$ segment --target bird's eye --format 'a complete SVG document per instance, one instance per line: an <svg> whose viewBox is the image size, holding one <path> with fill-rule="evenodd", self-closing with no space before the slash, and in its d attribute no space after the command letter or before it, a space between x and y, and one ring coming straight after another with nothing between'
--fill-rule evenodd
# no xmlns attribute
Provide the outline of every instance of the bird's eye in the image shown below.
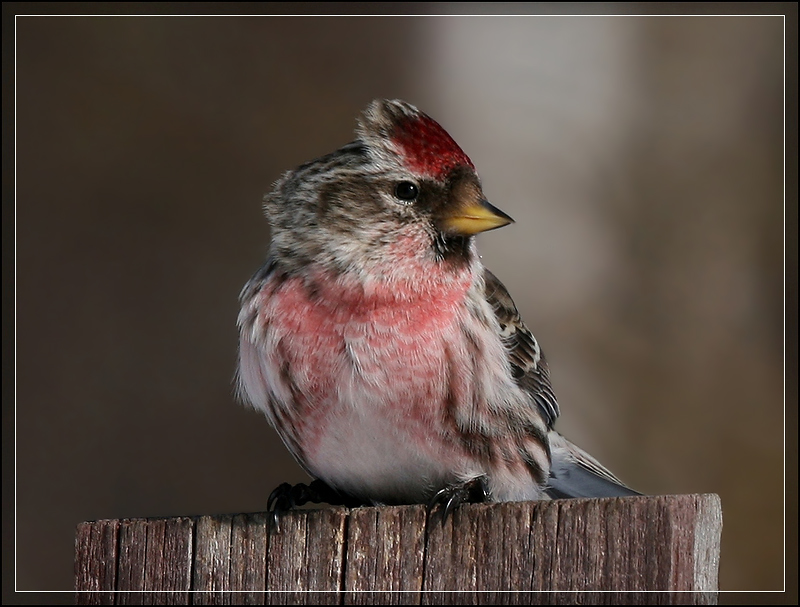
<svg viewBox="0 0 800 607"><path fill-rule="evenodd" d="M419 193L419 189L414 183L407 181L402 181L396 185L394 193L395 197L405 202L411 202L416 199Z"/></svg>

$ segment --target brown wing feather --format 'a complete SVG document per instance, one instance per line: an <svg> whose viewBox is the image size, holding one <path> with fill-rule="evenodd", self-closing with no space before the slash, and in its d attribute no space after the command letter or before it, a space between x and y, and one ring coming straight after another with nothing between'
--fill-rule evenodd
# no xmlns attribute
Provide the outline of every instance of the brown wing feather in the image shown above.
<svg viewBox="0 0 800 607"><path fill-rule="evenodd" d="M505 344L514 379L519 386L530 394L540 411L550 429L559 415L559 407L550 383L548 366L536 340L522 320L514 303L506 288L489 270L484 270L485 296L493 309L501 328L501 336Z"/></svg>

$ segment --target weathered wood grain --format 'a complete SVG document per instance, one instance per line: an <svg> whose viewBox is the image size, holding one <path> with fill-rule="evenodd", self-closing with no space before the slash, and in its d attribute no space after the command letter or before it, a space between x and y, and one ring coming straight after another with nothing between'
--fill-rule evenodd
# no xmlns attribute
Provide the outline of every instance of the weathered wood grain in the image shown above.
<svg viewBox="0 0 800 607"><path fill-rule="evenodd" d="M142 520L102 521L79 524L76 535L76 603L85 604L471 604L716 604L722 507L716 495L666 496L463 505L442 521L441 508L430 512L423 506L304 510L282 514L276 527L266 514Z"/></svg>
<svg viewBox="0 0 800 607"><path fill-rule="evenodd" d="M189 604L190 600L192 557L192 536L195 522L186 516L177 518L145 520L137 519L119 521L119 554L116 587L108 587L116 591L113 604Z"/></svg>
<svg viewBox="0 0 800 607"><path fill-rule="evenodd" d="M83 592L76 593L76 605L105 605L114 604L114 594L102 591L116 588L118 538L119 532L119 521L107 520L94 523L81 523L78 527L76 533L75 562L75 589Z"/></svg>
<svg viewBox="0 0 800 607"><path fill-rule="evenodd" d="M227 515L215 516L201 516L196 522L196 541L192 589L196 591L194 595L194 604L209 605L221 605L230 604L231 591L230 574L232 522L232 516Z"/></svg>
<svg viewBox="0 0 800 607"><path fill-rule="evenodd" d="M190 598L188 591L191 587L192 547L193 521L187 517L181 517L162 520L152 520L147 522L147 540L144 589L146 592L141 595L143 604L165 605L176 604L189 604Z"/></svg>
<svg viewBox="0 0 800 607"><path fill-rule="evenodd" d="M321 510L312 510L289 513L281 517L278 528L271 529L267 568L267 603L272 604L338 604L344 561L344 540L347 511L343 507Z"/></svg>
<svg viewBox="0 0 800 607"><path fill-rule="evenodd" d="M121 592L115 596L117 604L125 605L130 604L142 604L143 598L142 592L145 588L145 571L148 521L142 519L121 520L119 532L119 558L116 590Z"/></svg>
<svg viewBox="0 0 800 607"><path fill-rule="evenodd" d="M372 604L400 605L405 604L420 604L421 597L425 539L426 511L424 506L405 507L360 508L352 511L348 521L346 543L346 566L344 603L357 605Z"/></svg>
<svg viewBox="0 0 800 607"><path fill-rule="evenodd" d="M242 605L265 604L266 574L268 538L268 517L263 514L243 514L233 517L231 538L230 587L233 592L230 596L231 604Z"/></svg>

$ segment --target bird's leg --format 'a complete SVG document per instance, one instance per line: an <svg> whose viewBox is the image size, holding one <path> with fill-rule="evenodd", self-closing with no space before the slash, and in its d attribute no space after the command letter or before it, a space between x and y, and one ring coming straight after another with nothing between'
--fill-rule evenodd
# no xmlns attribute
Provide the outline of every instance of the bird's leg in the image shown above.
<svg viewBox="0 0 800 607"><path fill-rule="evenodd" d="M486 482L486 477L479 476L460 483L448 485L436 493L429 504L429 511L433 509L436 505L443 504L443 509L441 515L442 526L446 522L448 515L459 505L465 503L481 503L487 501L489 494L488 488Z"/></svg>
<svg viewBox="0 0 800 607"><path fill-rule="evenodd" d="M340 505L348 507L355 507L366 505L363 501L341 492L337 491L321 480L314 480L309 484L301 483L294 485L283 483L274 489L268 498L267 507L268 512L271 513L273 522L277 527L279 515L293 508L302 506L308 503L326 503L332 505Z"/></svg>

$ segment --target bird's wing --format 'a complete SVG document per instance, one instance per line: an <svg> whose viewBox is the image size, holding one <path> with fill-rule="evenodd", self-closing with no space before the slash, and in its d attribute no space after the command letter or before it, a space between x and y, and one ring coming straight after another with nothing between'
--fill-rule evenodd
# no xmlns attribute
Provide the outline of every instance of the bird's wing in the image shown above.
<svg viewBox="0 0 800 607"><path fill-rule="evenodd" d="M546 493L553 498L610 497L636 496L641 494L625 486L617 477L590 455L552 429L549 434L552 462Z"/></svg>
<svg viewBox="0 0 800 607"><path fill-rule="evenodd" d="M518 385L532 396L550 431L548 435L552 462L550 475L545 491L551 498L612 497L641 495L626 486L594 458L552 429L553 425L559 414L559 407L550 383L548 366L539 346L529 329L525 326L513 301L506 288L487 268L484 273L485 295L493 309L499 323L508 358L514 378Z"/></svg>
<svg viewBox="0 0 800 607"><path fill-rule="evenodd" d="M548 427L551 428L559 415L559 406L550 384L549 371L546 361L536 340L528 328L524 324L514 303L506 288L489 270L484 270L485 297L492 307L500 325L501 333L514 379L518 385L532 397Z"/></svg>

